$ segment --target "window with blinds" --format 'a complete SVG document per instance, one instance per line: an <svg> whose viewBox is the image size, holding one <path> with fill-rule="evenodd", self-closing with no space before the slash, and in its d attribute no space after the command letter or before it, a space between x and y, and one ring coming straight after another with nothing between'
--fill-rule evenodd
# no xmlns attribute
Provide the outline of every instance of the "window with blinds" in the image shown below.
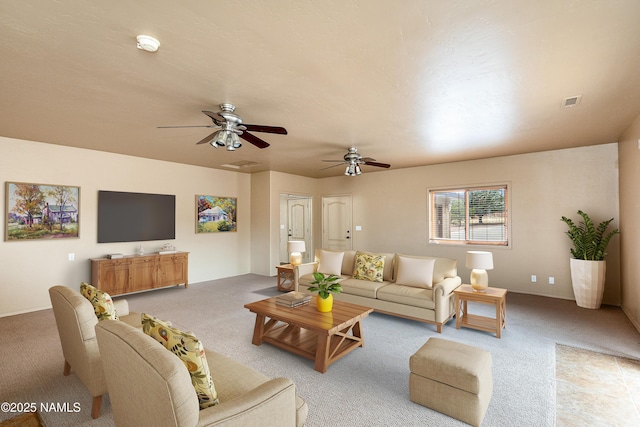
<svg viewBox="0 0 640 427"><path fill-rule="evenodd" d="M507 185L490 186L440 190L429 190L430 234L429 239L431 243L439 243L497 245L508 245L508 189Z"/></svg>

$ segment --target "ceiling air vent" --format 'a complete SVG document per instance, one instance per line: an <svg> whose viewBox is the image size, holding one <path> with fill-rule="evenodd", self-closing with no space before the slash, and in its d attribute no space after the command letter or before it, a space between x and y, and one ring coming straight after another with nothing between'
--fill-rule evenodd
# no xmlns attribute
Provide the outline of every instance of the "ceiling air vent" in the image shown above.
<svg viewBox="0 0 640 427"><path fill-rule="evenodd" d="M248 168L259 165L259 163L250 161L240 161L232 163L224 164L220 166L235 169Z"/></svg>
<svg viewBox="0 0 640 427"><path fill-rule="evenodd" d="M562 100L562 106L565 107L572 107L577 105L581 102L582 96L583 95L577 95L579 96L574 96L566 98Z"/></svg>

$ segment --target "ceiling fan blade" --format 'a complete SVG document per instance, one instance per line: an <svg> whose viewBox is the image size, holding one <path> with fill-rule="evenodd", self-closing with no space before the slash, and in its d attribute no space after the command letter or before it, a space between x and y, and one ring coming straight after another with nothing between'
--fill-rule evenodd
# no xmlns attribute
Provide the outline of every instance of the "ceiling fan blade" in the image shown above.
<svg viewBox="0 0 640 427"><path fill-rule="evenodd" d="M214 125L190 125L182 126L178 125L180 126L157 126L157 128L189 128L202 127L206 127L211 128L216 126Z"/></svg>
<svg viewBox="0 0 640 427"><path fill-rule="evenodd" d="M334 162L347 163L344 160L321 160L324 162Z"/></svg>
<svg viewBox="0 0 640 427"><path fill-rule="evenodd" d="M340 163L346 163L342 161L339 161L341 162L339 163L334 165L323 168L320 170L324 170L336 167L337 166L341 166L341 164Z"/></svg>
<svg viewBox="0 0 640 427"><path fill-rule="evenodd" d="M256 146L257 147L262 149L270 146L270 144L263 140L245 131L241 134L239 136L243 139Z"/></svg>
<svg viewBox="0 0 640 427"><path fill-rule="evenodd" d="M244 126L250 131L268 133L287 135L287 131L284 127L279 127L259 125L245 124L243 122L243 126Z"/></svg>
<svg viewBox="0 0 640 427"><path fill-rule="evenodd" d="M375 162L377 161L373 158L368 157L364 157L360 159L361 161L365 163L370 162Z"/></svg>
<svg viewBox="0 0 640 427"><path fill-rule="evenodd" d="M212 140L215 133L219 131L216 131L212 133L198 142L197 141L196 145L203 144L210 142Z"/></svg>
<svg viewBox="0 0 640 427"><path fill-rule="evenodd" d="M208 116L213 120L215 124L219 126L227 120L217 112L205 111L201 111Z"/></svg>
<svg viewBox="0 0 640 427"><path fill-rule="evenodd" d="M376 162L371 161L367 161L363 163L366 165L375 166L377 167L388 168L392 165L389 164Z"/></svg>

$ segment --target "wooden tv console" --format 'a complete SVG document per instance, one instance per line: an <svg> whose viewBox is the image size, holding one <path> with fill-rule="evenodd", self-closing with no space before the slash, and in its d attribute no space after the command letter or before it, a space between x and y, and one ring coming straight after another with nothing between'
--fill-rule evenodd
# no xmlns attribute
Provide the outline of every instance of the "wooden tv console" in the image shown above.
<svg viewBox="0 0 640 427"><path fill-rule="evenodd" d="M91 259L91 271L92 285L112 295L117 295L183 284L188 288L188 252L178 252L169 254L152 253L147 255L133 255L115 259L103 258Z"/></svg>

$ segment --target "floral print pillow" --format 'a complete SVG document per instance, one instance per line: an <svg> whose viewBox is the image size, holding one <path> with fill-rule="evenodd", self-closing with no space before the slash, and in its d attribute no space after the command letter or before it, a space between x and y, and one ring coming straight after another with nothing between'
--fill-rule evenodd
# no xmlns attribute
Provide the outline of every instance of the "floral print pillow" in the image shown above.
<svg viewBox="0 0 640 427"><path fill-rule="evenodd" d="M98 289L89 284L82 282L80 286L80 293L92 303L95 313L99 321L110 319L117 320L119 319L118 314L112 299L109 294Z"/></svg>
<svg viewBox="0 0 640 427"><path fill-rule="evenodd" d="M141 317L143 332L153 338L178 357L185 364L191 377L192 382L199 401L200 409L204 409L211 406L217 405L219 402L207 362L204 348L201 342L192 334L183 332L171 326L165 322L143 312Z"/></svg>
<svg viewBox="0 0 640 427"><path fill-rule="evenodd" d="M376 255L357 252L355 258L355 262L353 276L354 279L368 280L374 282L383 282L383 276L385 256Z"/></svg>

